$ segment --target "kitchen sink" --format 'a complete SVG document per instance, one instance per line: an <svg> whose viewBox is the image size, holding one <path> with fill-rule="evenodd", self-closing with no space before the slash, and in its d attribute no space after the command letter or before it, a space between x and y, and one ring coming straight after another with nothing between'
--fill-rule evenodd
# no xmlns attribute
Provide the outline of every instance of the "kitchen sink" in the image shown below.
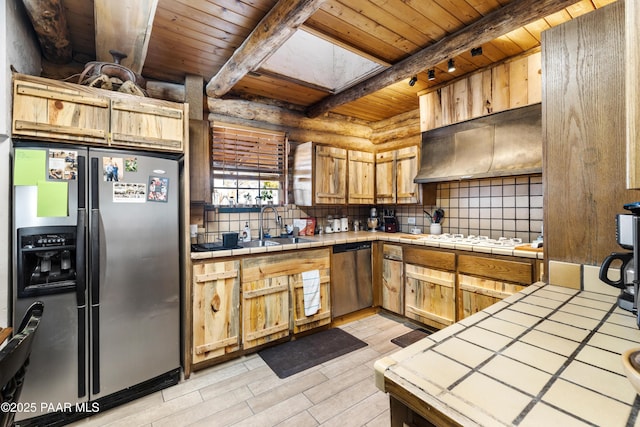
<svg viewBox="0 0 640 427"><path fill-rule="evenodd" d="M298 237L275 237L273 238L269 238L262 240L253 240L249 242L239 242L238 244L242 247L262 247L279 245L301 243L308 242L312 242L312 240Z"/></svg>
<svg viewBox="0 0 640 427"><path fill-rule="evenodd" d="M280 244L291 244L308 242L312 242L312 240L299 237L274 237L276 238L271 238L265 241L271 241L276 242Z"/></svg>
<svg viewBox="0 0 640 427"><path fill-rule="evenodd" d="M269 239L267 240L253 240L249 242L239 242L239 246L240 244L243 248L252 247L263 247L280 245L282 243L280 243L276 241L272 241L275 239Z"/></svg>

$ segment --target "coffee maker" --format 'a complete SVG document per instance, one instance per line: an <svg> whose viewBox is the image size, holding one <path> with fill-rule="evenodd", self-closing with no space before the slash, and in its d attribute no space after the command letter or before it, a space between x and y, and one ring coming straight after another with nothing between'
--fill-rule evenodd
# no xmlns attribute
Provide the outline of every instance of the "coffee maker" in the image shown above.
<svg viewBox="0 0 640 427"><path fill-rule="evenodd" d="M399 231L399 228L396 216L394 210L389 210L385 209L383 218L384 230L385 232L392 233Z"/></svg>
<svg viewBox="0 0 640 427"><path fill-rule="evenodd" d="M599 277L602 281L621 290L620 294L617 301L619 307L636 314L638 327L640 328L640 315L638 308L639 281L636 274L640 264L640 201L635 203L625 204L624 208L632 212L631 214L620 214L616 215L616 239L618 244L625 249L631 250L631 252L615 252L605 258L600 268ZM619 279L614 279L609 278L609 272L615 262L618 263Z"/></svg>

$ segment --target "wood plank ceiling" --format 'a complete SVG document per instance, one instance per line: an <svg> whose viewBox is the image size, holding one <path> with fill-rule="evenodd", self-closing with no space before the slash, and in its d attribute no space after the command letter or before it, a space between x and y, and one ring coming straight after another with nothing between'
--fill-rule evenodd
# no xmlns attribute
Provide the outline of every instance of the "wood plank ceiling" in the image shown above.
<svg viewBox="0 0 640 427"><path fill-rule="evenodd" d="M382 63L392 66L462 30L469 25L517 0L326 0L301 26L308 31ZM148 46L141 70L145 79L182 83L188 74L203 76L206 84L218 72L262 20L277 4L278 0L158 0L152 23L133 36L148 39ZM453 58L457 67L454 72L447 71L447 60L436 63L424 62L424 69L417 74L418 81L411 87L405 77L384 88L333 108L330 112L372 122L386 119L418 109L418 92L435 89L444 84L480 69L539 48L542 31L611 3L616 0L580 0L561 10L478 46L469 44L468 49ZM318 103L332 94L290 78L271 74L257 67L242 78L223 96L275 102L302 110ZM123 31L121 22L111 22L107 25L101 20L110 15L98 11L106 0L62 0L77 69L96 57L96 45L103 50L107 48L101 35L96 36L96 29L111 28L116 35ZM73 70L73 66L53 66L46 64L43 75L56 78L65 70ZM115 3L124 7L135 7L135 0L125 0ZM469 49L482 46L482 55L472 56ZM428 81L427 68L435 69L435 80ZM123 65L132 66L124 59Z"/></svg>

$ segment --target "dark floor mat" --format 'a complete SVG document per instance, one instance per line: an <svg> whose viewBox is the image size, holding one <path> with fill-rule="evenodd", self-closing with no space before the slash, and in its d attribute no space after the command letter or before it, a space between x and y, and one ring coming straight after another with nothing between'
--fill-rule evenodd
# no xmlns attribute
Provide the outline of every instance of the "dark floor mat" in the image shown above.
<svg viewBox="0 0 640 427"><path fill-rule="evenodd" d="M257 352L279 378L285 378L292 375L360 348L367 346L367 344L339 328L332 328L269 348Z"/></svg>
<svg viewBox="0 0 640 427"><path fill-rule="evenodd" d="M403 348L408 346L431 334L432 333L428 331L423 329L415 329L405 334L391 340L391 342Z"/></svg>

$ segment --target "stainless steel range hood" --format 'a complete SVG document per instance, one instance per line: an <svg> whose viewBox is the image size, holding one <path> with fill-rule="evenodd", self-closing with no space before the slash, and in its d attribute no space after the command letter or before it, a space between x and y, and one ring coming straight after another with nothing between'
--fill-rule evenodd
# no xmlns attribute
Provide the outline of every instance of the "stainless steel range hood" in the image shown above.
<svg viewBox="0 0 640 427"><path fill-rule="evenodd" d="M542 144L541 103L515 109L428 131L422 134L422 159L421 168L414 181L418 183L440 182L466 179L541 173L542 169Z"/></svg>

